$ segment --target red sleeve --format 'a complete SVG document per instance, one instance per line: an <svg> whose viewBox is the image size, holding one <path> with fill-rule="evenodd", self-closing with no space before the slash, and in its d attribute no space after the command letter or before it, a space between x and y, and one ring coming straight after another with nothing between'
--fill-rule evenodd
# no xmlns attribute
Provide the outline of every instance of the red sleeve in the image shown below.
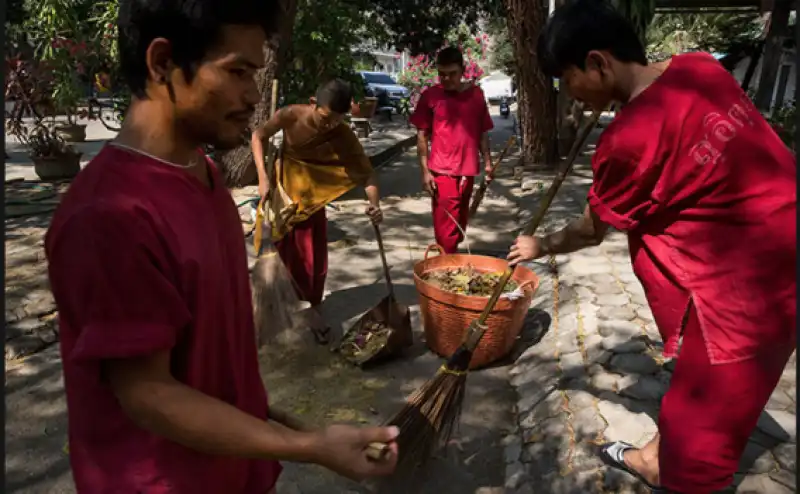
<svg viewBox="0 0 800 494"><path fill-rule="evenodd" d="M410 123L420 130L431 130L433 123L433 110L430 103L430 98L427 90L421 94L418 102L410 118L409 119Z"/></svg>
<svg viewBox="0 0 800 494"><path fill-rule="evenodd" d="M190 323L191 315L176 285L177 273L169 261L164 243L145 214L89 208L69 217L55 230L47 249L51 285L59 311L76 333L72 353L64 357L78 360L124 358L147 355L171 349L175 345L180 331Z"/></svg>
<svg viewBox="0 0 800 494"><path fill-rule="evenodd" d="M588 194L588 202L593 212L605 223L620 231L629 231L636 228L642 221L656 210L658 205L652 198L653 187L658 178L660 168L657 164L646 162L632 153L602 144L602 138L591 161L594 175L592 184Z"/></svg>
<svg viewBox="0 0 800 494"><path fill-rule="evenodd" d="M485 95L482 89L478 88L480 102L482 110L481 120L482 124L482 133L488 132L494 128L494 124L490 114L489 108L487 102L486 104Z"/></svg>

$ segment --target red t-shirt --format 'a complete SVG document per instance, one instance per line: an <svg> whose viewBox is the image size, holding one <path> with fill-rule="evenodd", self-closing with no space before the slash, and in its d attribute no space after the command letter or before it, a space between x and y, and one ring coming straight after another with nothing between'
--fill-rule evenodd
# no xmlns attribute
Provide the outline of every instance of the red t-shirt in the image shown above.
<svg viewBox="0 0 800 494"><path fill-rule="evenodd" d="M682 320L691 299L697 312L710 359L715 364L738 361L766 354L776 346L794 344L796 325L796 160L730 75L711 55L695 53L673 57L670 66L655 82L621 110L599 139L593 161L594 181L588 197L591 208L605 223L628 233L633 268L642 283L665 344L665 356L676 355Z"/></svg>
<svg viewBox="0 0 800 494"><path fill-rule="evenodd" d="M447 91L440 85L435 85L423 92L409 122L419 129L427 131L431 138L431 147L428 168L436 173L454 176L476 176L480 174L479 156L481 135L493 128L493 123L487 107L482 89L476 86L471 86L461 92Z"/></svg>
<svg viewBox="0 0 800 494"><path fill-rule="evenodd" d="M78 493L212 493L265 494L275 483L282 467L276 462L205 455L153 434L137 426L125 414L101 374L102 360L134 357L170 351L173 376L186 385L266 420L268 407L267 396L259 372L246 253L239 216L230 195L216 169L209 164L214 187L210 189L180 169L126 150L107 145L77 176L55 214L45 242L51 285L59 311L61 346L68 409L70 460Z"/></svg>

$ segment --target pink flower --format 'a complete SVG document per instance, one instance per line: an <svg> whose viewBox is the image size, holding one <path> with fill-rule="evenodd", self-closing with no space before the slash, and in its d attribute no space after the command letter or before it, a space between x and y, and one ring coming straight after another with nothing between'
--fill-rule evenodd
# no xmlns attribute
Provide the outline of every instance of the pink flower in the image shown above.
<svg viewBox="0 0 800 494"><path fill-rule="evenodd" d="M477 37L476 36L475 41L480 44L482 42L482 38L481 37Z"/></svg>

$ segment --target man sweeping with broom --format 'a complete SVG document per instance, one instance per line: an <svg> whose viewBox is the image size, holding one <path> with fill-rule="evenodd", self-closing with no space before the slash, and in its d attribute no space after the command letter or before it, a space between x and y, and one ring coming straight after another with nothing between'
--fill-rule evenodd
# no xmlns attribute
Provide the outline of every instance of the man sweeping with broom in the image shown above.
<svg viewBox="0 0 800 494"><path fill-rule="evenodd" d="M344 122L344 116L351 109L352 91L350 84L342 80L334 79L320 86L312 103L305 105L291 105L280 110L263 126L254 131L252 137L252 149L259 176L259 190L262 197L272 196L266 201L272 210L272 238L295 284L300 297L311 304L311 329L318 343L327 344L329 329L318 310L323 298L328 261L326 205L358 185L364 186L369 204L365 212L374 224L382 221L377 177L357 137ZM268 175L264 160L264 141L283 130L283 140L279 159L276 163L274 182Z"/></svg>
<svg viewBox="0 0 800 494"><path fill-rule="evenodd" d="M705 494L720 491L731 483L747 441L796 346L796 160L729 73L710 55L698 52L679 55L664 63L648 64L643 45L628 22L604 2L578 0L555 11L539 40L538 58L544 70L559 79L570 95L596 109L604 109L613 101L621 103L621 110L599 139L592 161L594 177L585 213L562 230L544 237L519 237L509 256L512 264L600 244L609 227L627 232L634 271L644 287L664 344L664 357L677 358L669 389L661 403L656 437L641 449L619 441L603 446L599 455L609 466L630 472L656 491L690 494Z"/></svg>
<svg viewBox="0 0 800 494"><path fill-rule="evenodd" d="M387 460L370 460L366 455L369 442L392 442L398 433L392 429L333 426L317 431L297 431L273 421L258 365L246 252L239 215L217 168L201 154L204 143L223 150L238 146L259 98L255 75L264 65L263 45L275 28L264 21L278 18L278 2L256 0L121 0L119 7L119 44L121 71L133 95L121 132L78 174L56 212L45 241L51 286L59 312L61 352L68 408L70 464L78 493L197 493L274 494L281 467L277 460L317 463L356 480L392 472L397 452L395 445Z"/></svg>

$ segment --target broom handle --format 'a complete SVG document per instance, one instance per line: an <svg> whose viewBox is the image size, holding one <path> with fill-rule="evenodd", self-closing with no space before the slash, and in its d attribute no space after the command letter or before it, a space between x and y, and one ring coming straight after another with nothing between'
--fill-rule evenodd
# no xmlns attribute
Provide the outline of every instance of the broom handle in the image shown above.
<svg viewBox="0 0 800 494"><path fill-rule="evenodd" d="M537 213L523 231L523 235L529 236L534 234L541 223L559 188L562 184L572 167L585 142L601 116L603 110L596 110L587 123L581 130L567 157L562 163L558 170L557 174L547 193L541 202ZM506 285L513 275L514 268L508 267L498 282L483 311L477 321L478 331L474 331L468 335L465 343L468 350L474 350L483 335L486 321L500 297Z"/></svg>
<svg viewBox="0 0 800 494"><path fill-rule="evenodd" d="M391 281L390 270L387 261L383 242L381 233L378 224L373 224L374 229L377 242L381 259L386 283L389 295L393 300L395 297L392 280Z"/></svg>
<svg viewBox="0 0 800 494"><path fill-rule="evenodd" d="M486 177L485 177L476 193L469 210L469 218L473 217L477 211L478 208L489 185ZM516 138L513 134L508 140L505 146L499 155L489 173L489 176L492 177L513 143Z"/></svg>
<svg viewBox="0 0 800 494"><path fill-rule="evenodd" d="M261 256L263 243L262 238L263 233L262 228L262 220L259 211L264 211L267 201L267 196L259 198L257 213L257 222L254 229L254 249L257 257ZM275 184L272 176L274 168L273 162L275 153L272 143L274 136L270 140L265 165L267 168L267 179L270 191ZM272 94L270 112L270 118L274 115L276 111L278 95L278 80L274 78L272 86Z"/></svg>
<svg viewBox="0 0 800 494"><path fill-rule="evenodd" d="M275 137L274 135L270 138L266 161L266 165L268 168L268 173L267 177L271 190L277 183L276 169L274 162L276 151L274 144ZM278 79L273 79L272 88L270 114L270 118L275 115L277 108L279 85Z"/></svg>

